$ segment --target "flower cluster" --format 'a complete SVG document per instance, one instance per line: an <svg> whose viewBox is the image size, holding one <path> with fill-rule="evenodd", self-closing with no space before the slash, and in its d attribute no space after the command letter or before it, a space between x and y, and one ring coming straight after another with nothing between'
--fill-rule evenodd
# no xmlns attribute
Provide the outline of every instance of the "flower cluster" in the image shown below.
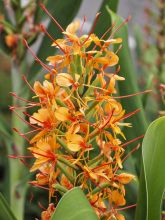
<svg viewBox="0 0 165 220"><path fill-rule="evenodd" d="M116 53L110 50L112 44L120 44L123 39L107 39L99 38L92 32L88 35L77 35L80 26L79 22L74 22L68 26L66 30L62 30L65 38L55 40L51 38L53 42L52 46L59 50L59 54L47 58L49 65L44 64L37 58L40 63L47 71L43 83L36 81L31 89L34 92L33 101L28 103L27 108L38 107L37 111L31 115L24 112L29 118L29 123L34 130L35 134L31 140L29 150L35 159L30 171L36 173L36 179L30 184L49 190L49 202L52 206L42 213L42 219L47 219L53 213L54 209L51 204L57 190L62 194L74 187L78 186L82 188L91 204L95 210L99 218L123 220L124 216L118 213L120 207L126 205L125 196L125 185L134 179L133 175L122 172L123 164L127 156L124 153L124 147L127 143L121 143L126 139L122 130L123 126L132 126L128 123L122 121L138 111L127 114L118 100L123 97L116 96L116 81L125 79L118 75L120 68L117 67L119 59ZM42 30L50 37L45 28L41 26ZM112 70L115 65L116 71ZM25 40L26 47L28 46Z"/></svg>

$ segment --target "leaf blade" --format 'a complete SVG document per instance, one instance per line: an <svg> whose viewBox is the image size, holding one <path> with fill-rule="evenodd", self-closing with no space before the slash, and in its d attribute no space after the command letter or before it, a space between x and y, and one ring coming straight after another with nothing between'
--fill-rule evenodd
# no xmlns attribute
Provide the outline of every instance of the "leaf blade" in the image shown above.
<svg viewBox="0 0 165 220"><path fill-rule="evenodd" d="M52 220L78 220L76 219L82 220L86 219L87 220L98 220L98 219L94 211L89 202L85 196L82 190L78 187L77 187L75 188L74 188L65 194L61 200L60 201L52 218Z"/></svg>
<svg viewBox="0 0 165 220"><path fill-rule="evenodd" d="M112 23L110 18L109 20L109 14L106 9L107 5L112 11L116 12L118 7L119 1L120 0L104 0L101 5L100 10L99 8L99 12L101 12L101 14L98 21L97 20L97 24L94 31L97 36L100 37L106 32L109 27L111 27ZM104 37L107 38L107 37L108 36Z"/></svg>
<svg viewBox="0 0 165 220"><path fill-rule="evenodd" d="M164 161L165 149L164 145L165 143L165 137L164 133L165 129L165 117L161 117L153 122L149 127L144 138L142 148L143 157L144 171L145 176L142 176L142 182L146 181L147 195L147 201L144 201L143 198L139 199L139 206L138 204L136 219L139 219L139 210L143 209L143 205L147 207L146 220L151 220L160 219L161 217L161 208L162 198L165 188L165 173L163 169L164 166L165 168L165 159ZM140 193L144 190L144 186L141 185L140 189Z"/></svg>
<svg viewBox="0 0 165 220"><path fill-rule="evenodd" d="M3 220L7 219L8 220L16 220L16 219L9 206L7 202L3 196L1 192L0 195L0 219Z"/></svg>
<svg viewBox="0 0 165 220"><path fill-rule="evenodd" d="M124 25L116 32L114 36L115 38L122 37L123 41L123 47L119 52L118 54L119 58L119 62L121 75L125 77L126 81L118 83L119 92L121 95L125 95L134 94L138 92L139 92L139 90L133 62L131 54L128 43L128 29L127 25ZM137 114L130 118L129 119L129 123L132 123L133 127L133 129L127 129L129 128L124 129L124 132L126 136L126 138L132 139L141 135L145 133L147 127L147 123L142 103L140 96L133 96L133 97L126 99L121 99L122 106L126 109L126 112L132 112L136 110L137 109L141 109L141 111ZM107 9L113 22L117 20L117 27L122 24L124 20L113 12L113 11L108 8ZM141 158L141 150L138 150L134 155L137 174L139 175L140 173L140 166L139 166ZM118 49L115 45L114 49L116 50Z"/></svg>

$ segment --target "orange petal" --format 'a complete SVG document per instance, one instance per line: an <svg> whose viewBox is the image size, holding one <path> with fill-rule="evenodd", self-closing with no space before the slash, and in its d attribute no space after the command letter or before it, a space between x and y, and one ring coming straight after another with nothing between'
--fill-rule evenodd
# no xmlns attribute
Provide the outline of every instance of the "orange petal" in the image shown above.
<svg viewBox="0 0 165 220"><path fill-rule="evenodd" d="M117 176L117 180L121 183L123 184L127 184L132 181L135 177L136 176L126 173L121 173L121 174Z"/></svg>
<svg viewBox="0 0 165 220"><path fill-rule="evenodd" d="M114 205L121 206L122 206L126 204L125 198L124 198L123 194L119 193L119 191L117 190L113 190L115 191L112 191L110 200L112 200L110 201L116 204Z"/></svg>
<svg viewBox="0 0 165 220"><path fill-rule="evenodd" d="M125 217L122 215L118 213L117 213L115 217L118 219L116 220L125 220Z"/></svg>
<svg viewBox="0 0 165 220"><path fill-rule="evenodd" d="M56 81L59 86L68 87L72 85L73 83L74 82L72 77L67 73L59 73L56 77Z"/></svg>
<svg viewBox="0 0 165 220"><path fill-rule="evenodd" d="M81 21L77 20L73 22L67 26L66 31L67 32L69 32L71 34L75 34L75 33L80 27L80 22Z"/></svg>
<svg viewBox="0 0 165 220"><path fill-rule="evenodd" d="M81 143L83 142L83 138L79 135L77 134L73 134L67 133L66 137L67 139L67 145L70 150L76 152L80 150L81 148Z"/></svg>
<svg viewBox="0 0 165 220"><path fill-rule="evenodd" d="M55 117L60 121L64 121L68 120L70 116L69 111L66 107L59 107L55 112Z"/></svg>
<svg viewBox="0 0 165 220"><path fill-rule="evenodd" d="M55 65L53 64L58 63L63 62L61 61L65 58L61 55L57 55L55 56L49 56L46 60L50 62L50 64L51 64Z"/></svg>

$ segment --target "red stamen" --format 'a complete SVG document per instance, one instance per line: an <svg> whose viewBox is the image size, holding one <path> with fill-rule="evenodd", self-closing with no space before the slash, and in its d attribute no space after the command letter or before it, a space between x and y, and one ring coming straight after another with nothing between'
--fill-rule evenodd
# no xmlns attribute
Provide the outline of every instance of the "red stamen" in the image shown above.
<svg viewBox="0 0 165 220"><path fill-rule="evenodd" d="M40 27L43 33L44 33L57 45L61 50L65 55L66 53L66 52L57 42L48 32L43 24L40 24Z"/></svg>
<svg viewBox="0 0 165 220"><path fill-rule="evenodd" d="M121 208L115 209L118 211L126 210L127 209L132 208L137 206L137 204L135 204Z"/></svg>
<svg viewBox="0 0 165 220"><path fill-rule="evenodd" d="M139 149L140 145L139 143L135 148L134 148L122 159L122 163L134 152Z"/></svg>
<svg viewBox="0 0 165 220"><path fill-rule="evenodd" d="M92 169L93 170L97 170L97 169L111 164L115 164L117 162L111 162L113 161L109 162L108 162L104 164L102 164Z"/></svg>
<svg viewBox="0 0 165 220"><path fill-rule="evenodd" d="M41 121L35 118L26 112L23 112L24 115L28 116L28 117L33 119L38 122L44 125L44 122ZM43 130L41 129L37 127L35 127L39 130Z"/></svg>
<svg viewBox="0 0 165 220"><path fill-rule="evenodd" d="M97 13L96 16L94 23L89 34L88 35L88 36L81 45L81 48L85 43L90 37L92 33L93 33L96 26L98 20L101 13Z"/></svg>
<svg viewBox="0 0 165 220"><path fill-rule="evenodd" d="M22 78L26 83L29 87L31 91L35 93L34 89L32 87L27 80L26 76L24 75L23 74Z"/></svg>
<svg viewBox="0 0 165 220"><path fill-rule="evenodd" d="M20 132L15 128L12 129L16 132L27 141L30 143L30 141L24 134Z"/></svg>
<svg viewBox="0 0 165 220"><path fill-rule="evenodd" d="M22 110L30 108L35 108L33 107L42 106L40 105L45 103L36 103L35 105L33 104L25 106L16 106L15 104L14 108L17 109Z"/></svg>
<svg viewBox="0 0 165 220"><path fill-rule="evenodd" d="M122 48L123 46L121 43L118 48L115 52L116 55Z"/></svg>
<svg viewBox="0 0 165 220"><path fill-rule="evenodd" d="M19 160L28 168L30 168L30 166L25 160L21 159Z"/></svg>
<svg viewBox="0 0 165 220"><path fill-rule="evenodd" d="M31 151L31 153L42 157L47 157L47 154L43 155L45 154L38 153L34 151Z"/></svg>
<svg viewBox="0 0 165 220"><path fill-rule="evenodd" d="M50 152L49 153L44 151L43 150L43 154L33 151L30 152L33 154L35 154L39 156L49 158L49 160L55 161L56 159L56 155L54 153ZM44 153L45 153L45 154L44 155Z"/></svg>
<svg viewBox="0 0 165 220"><path fill-rule="evenodd" d="M19 155L21 156L15 155L8 155L7 157L9 158L16 159L29 158L34 158L34 156L29 156Z"/></svg>
<svg viewBox="0 0 165 220"><path fill-rule="evenodd" d="M38 129L33 130L25 133L26 135L27 133L27 135L32 133L35 132L40 131L39 127Z"/></svg>
<svg viewBox="0 0 165 220"><path fill-rule="evenodd" d="M133 151L132 149L122 160L122 162L123 164L125 160L134 152L139 149L140 145L139 143L134 149L133 147ZM114 170L114 175L116 173L119 168L118 165Z"/></svg>
<svg viewBox="0 0 165 220"><path fill-rule="evenodd" d="M47 209L39 202L38 201L38 205L42 210L46 211Z"/></svg>
<svg viewBox="0 0 165 220"><path fill-rule="evenodd" d="M140 136L129 141L121 145L121 147L124 147L138 140L143 138L145 136L143 135Z"/></svg>
<svg viewBox="0 0 165 220"><path fill-rule="evenodd" d="M30 101L18 96L15 92L11 92L8 94L12 94L11 95L19 100L29 103L36 104L35 102Z"/></svg>
<svg viewBox="0 0 165 220"><path fill-rule="evenodd" d="M117 22L117 19L106 31L102 36L100 39L103 39L108 33L109 32L116 26Z"/></svg>
<svg viewBox="0 0 165 220"><path fill-rule="evenodd" d="M121 118L119 119L122 120L126 119L137 113L141 111L141 109L138 109L132 112L127 114ZM113 121L116 122L118 120Z"/></svg>
<svg viewBox="0 0 165 220"><path fill-rule="evenodd" d="M105 126L106 128L106 126L110 121L113 115L115 109L112 109L111 113L109 115L107 120L101 128L98 129L102 130Z"/></svg>
<svg viewBox="0 0 165 220"><path fill-rule="evenodd" d="M32 127L37 129L42 130L42 128L38 128L38 127L30 123L23 118L15 111L15 107L10 106L9 109L15 113L21 120Z"/></svg>
<svg viewBox="0 0 165 220"><path fill-rule="evenodd" d="M138 95L152 92L152 90L144 90L146 91L139 92L132 94L121 96L112 96L112 98L118 98L116 99L121 98L125 98L132 97Z"/></svg>
<svg viewBox="0 0 165 220"><path fill-rule="evenodd" d="M120 71L121 67L120 69L120 65L119 65L113 75L117 75Z"/></svg>
<svg viewBox="0 0 165 220"><path fill-rule="evenodd" d="M130 16L129 16L116 28L118 29L115 29L112 33L109 38L112 38L115 33L123 26L130 21L132 17Z"/></svg>
<svg viewBox="0 0 165 220"><path fill-rule="evenodd" d="M32 182L27 182L30 184L37 187L47 190L49 190L49 188L45 187L42 186L36 183L35 184L32 180Z"/></svg>
<svg viewBox="0 0 165 220"><path fill-rule="evenodd" d="M117 22L117 19L106 31L101 37L100 40L104 39L104 38L108 33L109 32L116 26ZM97 46L98 45L95 45L92 50L95 50ZM103 44L102 49L104 48L105 42L104 45Z"/></svg>
<svg viewBox="0 0 165 220"><path fill-rule="evenodd" d="M48 16L52 19L59 29L63 32L65 31L57 21L50 13L47 9L44 4L40 3L39 4L42 10L44 10Z"/></svg>
<svg viewBox="0 0 165 220"><path fill-rule="evenodd" d="M23 38L23 43L28 49L31 53L35 60L46 70L50 72L52 72L52 69L50 68L46 65L37 57L33 51L29 46L26 40L24 39Z"/></svg>
<svg viewBox="0 0 165 220"><path fill-rule="evenodd" d="M82 25L81 26L79 33L80 31L80 35L82 35L83 28L85 23L87 19L86 16L84 16Z"/></svg>

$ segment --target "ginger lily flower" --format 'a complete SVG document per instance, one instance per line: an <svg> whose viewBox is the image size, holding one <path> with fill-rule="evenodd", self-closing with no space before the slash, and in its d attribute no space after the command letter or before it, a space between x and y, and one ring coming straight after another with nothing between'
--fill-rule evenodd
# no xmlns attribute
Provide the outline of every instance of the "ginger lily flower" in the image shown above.
<svg viewBox="0 0 165 220"><path fill-rule="evenodd" d="M117 67L119 60L118 55L111 50L109 44L120 44L122 39L110 39L105 40L98 37L92 32L88 35L78 35L79 22L75 23L69 25L65 32L58 22L55 22L62 31L65 39L53 39L42 25L42 29L53 42L53 46L60 50L60 53L47 57L48 65L45 64L35 56L33 52L29 47L25 40L25 44L29 49L34 57L42 66L48 72L43 83L36 81L31 89L34 93L33 100L39 100L35 102L27 101L29 107L37 106L38 110L31 115L26 114L29 118L29 122L23 120L34 128L35 134L30 141L31 146L28 149L34 157L35 161L30 170L32 172L36 172L36 180L32 181L31 183L49 190L49 206L47 210L42 213L42 220L50 219L54 208L50 203L55 191L53 185L57 183L61 194L75 186L80 186L85 192L91 204L99 217L105 216L107 220L113 218L120 220L124 220L124 217L118 213L118 207L125 205L125 185L135 179L133 175L122 172L125 151L123 147L122 143L126 138L121 126L131 127L129 123L125 123L123 120L138 112L138 110L127 114L120 103L117 98L123 98L115 95L117 92L116 81L124 81L124 77L119 76L120 67ZM116 67L115 73L110 72L108 67ZM42 8L50 17L50 14L42 4ZM21 136L26 137L26 136L19 132ZM17 108L13 106L12 110ZM26 100L16 97L24 101Z"/></svg>

